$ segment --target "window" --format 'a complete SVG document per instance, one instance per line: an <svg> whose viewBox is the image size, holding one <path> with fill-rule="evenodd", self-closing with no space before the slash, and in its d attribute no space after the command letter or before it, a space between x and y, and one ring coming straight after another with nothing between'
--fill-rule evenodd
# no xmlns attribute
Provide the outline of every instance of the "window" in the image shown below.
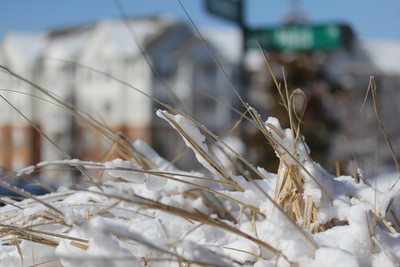
<svg viewBox="0 0 400 267"><path fill-rule="evenodd" d="M87 83L91 83L92 82L92 78L93 74L92 75L92 70L88 70L90 69L86 70L86 79Z"/></svg>
<svg viewBox="0 0 400 267"><path fill-rule="evenodd" d="M110 114L112 111L112 104L110 100L109 99L105 101L103 106L104 108L105 113L108 115L110 115Z"/></svg>
<svg viewBox="0 0 400 267"><path fill-rule="evenodd" d="M19 170L23 168L25 164L24 163L22 159L18 158L14 158L12 162L12 169L15 170Z"/></svg>
<svg viewBox="0 0 400 267"><path fill-rule="evenodd" d="M22 129L17 129L12 132L12 145L17 148L21 147L23 145L24 141L24 134Z"/></svg>
<svg viewBox="0 0 400 267"><path fill-rule="evenodd" d="M165 58L160 59L158 64L157 67L160 74L162 76L167 79L172 79L175 74L176 70L176 65L174 60L170 58L167 57Z"/></svg>
<svg viewBox="0 0 400 267"><path fill-rule="evenodd" d="M86 153L93 150L94 148L94 136L86 129L83 134L83 145L85 152Z"/></svg>

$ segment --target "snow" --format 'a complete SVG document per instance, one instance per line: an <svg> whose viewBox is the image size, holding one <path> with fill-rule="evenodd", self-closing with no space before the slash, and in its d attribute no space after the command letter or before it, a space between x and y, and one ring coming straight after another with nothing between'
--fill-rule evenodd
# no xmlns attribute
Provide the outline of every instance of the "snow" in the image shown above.
<svg viewBox="0 0 400 267"><path fill-rule="evenodd" d="M359 266L358 262L357 261L354 257L354 256L348 253L344 250L333 248L321 248L316 252L315 259L315 260L308 261L310 260L306 260L301 264L305 264L308 266L313 267L317 267L321 266L321 262L325 263L324 264L323 266L330 267L334 267L338 266L349 267Z"/></svg>
<svg viewBox="0 0 400 267"><path fill-rule="evenodd" d="M162 190L160 189L164 188L168 181L168 179L166 178L160 177L156 175L148 174L146 174L146 185L148 190L153 191Z"/></svg>
<svg viewBox="0 0 400 267"><path fill-rule="evenodd" d="M17 173L17 176L26 175L28 175L34 172L35 168L35 166L30 166L26 167L18 171L17 171L16 175Z"/></svg>
<svg viewBox="0 0 400 267"><path fill-rule="evenodd" d="M1 49L3 50L3 54L6 59L8 64L12 64L12 66L7 66L13 68L13 70L23 71L29 67L32 67L35 62L39 57L44 48L45 44L45 33L34 33L20 32L14 31L16 32L11 32L4 38Z"/></svg>
<svg viewBox="0 0 400 267"><path fill-rule="evenodd" d="M125 161L121 159L115 159L114 161L108 162L105 163L105 167L110 170L107 172L112 176L116 178L120 177L126 180L136 183L144 183L146 180L146 176L143 172L142 174L143 169L139 166L129 161Z"/></svg>
<svg viewBox="0 0 400 267"><path fill-rule="evenodd" d="M117 159L106 162L81 161L76 159L41 163L21 170L21 174L29 173L36 168L52 165L79 165L88 169L105 171L112 177L121 179L117 180L109 179L101 184L89 186L81 190L61 188L56 192L38 198L55 209L30 199L0 207L1 226L5 231L1 239L0 259L6 266L21 266L21 259L14 241L18 240L25 267L51 260L51 266L181 266L183 262L191 262L195 266L301 266L396 266L400 260L400 242L399 227L393 214L399 214L400 197L399 190L385 188L381 191L368 183L358 182L351 176L335 177L309 158L307 145L294 140L290 129L283 129L276 118L269 118L265 123L266 128L279 144L277 155L286 167L300 164L299 173L303 183L302 199L311 198L317 211L317 217L310 229L303 227L301 220L291 220L270 201L274 196L279 175L257 168L266 179L253 181L248 181L239 175L230 176L244 191L228 189L220 176L204 157L210 157L218 164L222 164L217 155L212 154L206 142L206 138L196 124L181 114L174 115L160 109L156 114L165 119L179 132L186 143L194 152L197 159L205 167L202 172L182 171L160 156L147 144L139 140L132 145L151 167L147 170L132 161ZM240 148L238 140L232 139L230 143ZM281 156L284 152L294 154L293 158ZM325 227L323 231L310 231L321 226ZM38 244L45 241L54 245Z"/></svg>
<svg viewBox="0 0 400 267"><path fill-rule="evenodd" d="M241 55L242 47L241 48L242 43L241 40L242 38L240 30L231 27L227 27L215 28L216 27L209 28L205 27L200 29L200 32L206 41L209 41L213 46L217 48L217 49L224 59L228 60L234 64L239 64Z"/></svg>
<svg viewBox="0 0 400 267"><path fill-rule="evenodd" d="M198 151L203 151L207 156L218 163L220 163L219 159L215 158L210 152L209 154L209 149L205 142L206 137L204 136L193 122L181 115L170 115L167 111L157 110L156 114L161 118L166 120L175 130L177 130L182 137L185 143L195 154L198 161L207 169L212 173L217 174L216 170L210 164L206 159L204 155ZM182 130L177 129L176 123Z"/></svg>
<svg viewBox="0 0 400 267"><path fill-rule="evenodd" d="M103 20L98 23L96 27L95 32L91 38L88 50L98 46L98 41L105 42L105 45L111 45L106 42L112 42L113 48L125 58L134 58L141 54L140 48L144 49L149 41L150 42L155 38L165 32L167 28L177 23L173 18L162 15L152 18L148 18L128 20L124 21L120 20Z"/></svg>
<svg viewBox="0 0 400 267"><path fill-rule="evenodd" d="M380 176L369 182L358 181L349 176L336 177L308 157L310 151L303 139L295 139L291 129L283 129L277 118L269 117L263 126L277 143L276 154L283 167L274 174L255 166L265 179L249 181L240 175L233 175L231 158L236 155L222 145L210 146L206 137L198 125L182 114L174 114L158 109L157 115L168 122L180 135L204 169L196 171L183 171L159 155L145 142L138 140L131 145L149 166L145 167L132 160L115 159L105 162L82 161L77 159L42 162L19 170L15 175L23 177L48 166L81 166L90 171L104 171L107 177L96 184L76 185L78 189L60 188L55 192L32 199L18 201L8 198L1 198L11 204L0 207L0 262L5 266L208 266L395 266L400 263L400 189L392 186L399 176L398 172ZM73 60L79 58L82 46L92 41L91 49L108 40L113 42L106 47L118 50L123 57L135 57L141 52L132 42L133 37L141 47L177 22L169 18L128 20L128 27L121 21L103 21L90 28L74 31L69 35L51 36L43 34L10 33L4 41L1 56L17 71L33 64L47 47L45 56ZM283 213L273 201L277 189L284 184L281 178L290 166L297 166L302 190L298 195L301 210L305 210L304 200L311 199L316 218L307 229L303 224L304 218L298 219ZM376 40L362 43L362 47L375 65L384 73L396 75L400 74L400 43ZM202 29L205 39L221 52L222 56L233 63L240 62L240 33L233 29ZM250 51L246 59L248 65L256 69L264 62L258 51ZM232 136L222 139L239 154L245 150L240 140ZM59 61L46 61L47 67L54 70L64 64ZM233 180L243 191L228 186ZM296 193L296 188L292 187L290 193ZM356 173L363 175L360 168Z"/></svg>
<svg viewBox="0 0 400 267"><path fill-rule="evenodd" d="M68 60L72 61L76 60L76 59L82 48L89 38L91 34L91 27L84 28L78 28L71 30L68 34L64 34L59 36L55 33L48 35L48 41L47 46L45 52L45 56L48 57L58 59ZM52 63L55 64L54 60Z"/></svg>
<svg viewBox="0 0 400 267"><path fill-rule="evenodd" d="M389 75L400 75L400 63L398 59L400 56L400 41L378 40L370 40L362 43L363 48L382 73L385 73Z"/></svg>
<svg viewBox="0 0 400 267"><path fill-rule="evenodd" d="M308 158L309 150L303 142L298 141L294 142L293 138L292 130L288 129L282 130L278 119L273 117L269 117L265 124L267 130L271 133L273 137L280 145L280 146L276 152L278 157L280 157L280 155L287 154L286 151L293 151L297 158L297 160L301 162ZM295 164L294 158L290 157L285 157L284 161L290 164Z"/></svg>

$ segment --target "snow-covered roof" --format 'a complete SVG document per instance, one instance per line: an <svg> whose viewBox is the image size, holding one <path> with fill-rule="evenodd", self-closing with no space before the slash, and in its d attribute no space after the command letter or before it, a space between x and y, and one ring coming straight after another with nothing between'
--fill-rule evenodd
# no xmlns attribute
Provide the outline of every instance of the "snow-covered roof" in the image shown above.
<svg viewBox="0 0 400 267"><path fill-rule="evenodd" d="M33 64L40 56L44 55L48 57L71 60L76 60L79 55L87 45L93 47L93 45L99 46L97 37L93 39L91 45L89 39L92 39L96 32L101 31L106 32L106 38L110 40L117 45L116 50L125 57L136 57L140 52L138 45L145 47L148 42L160 35L169 27L177 22L169 16L163 15L158 16L129 19L125 21L119 20L103 20L94 24L71 28L40 33L11 32L4 37L1 47L3 53L12 64L17 64L21 66L27 66Z"/></svg>
<svg viewBox="0 0 400 267"><path fill-rule="evenodd" d="M7 60L10 64L12 60L12 64L14 65L9 67L19 68L24 66L29 68L37 60L41 53L44 47L45 43L45 33L37 33L15 32L11 32L4 38L1 49L3 50L4 57L7 57Z"/></svg>
<svg viewBox="0 0 400 267"><path fill-rule="evenodd" d="M125 21L119 20L103 20L98 23L95 30L96 32L90 42L89 46L98 45L97 43L100 39L105 38L112 41L114 45L116 45L117 51L125 57L134 57L140 54L140 50L138 45L144 48L148 42L162 34L169 27L178 22L168 17L162 16L158 16L156 17L149 17L134 19L130 19ZM101 34L106 34L105 36Z"/></svg>
<svg viewBox="0 0 400 267"><path fill-rule="evenodd" d="M217 28L212 28L206 27L208 28L202 28L200 31L205 39L213 45L218 51L223 58L231 63L235 64L239 63L242 50L242 40L241 42L242 35L239 29L229 27Z"/></svg>
<svg viewBox="0 0 400 267"><path fill-rule="evenodd" d="M373 63L385 74L394 75L400 75L400 41L386 40L368 40L370 41L365 41L361 43L362 49L364 49L366 53L370 58Z"/></svg>
<svg viewBox="0 0 400 267"><path fill-rule="evenodd" d="M152 41L166 32L169 27L180 23L170 16L162 15L157 16L136 18L126 20L112 19L106 19L90 25L69 28L61 30L57 30L41 33L30 33L12 32L5 37L2 45L11 60L21 61L21 64L31 64L42 56L77 61L81 54L90 51L94 52L93 48L105 49L107 45L102 42L111 41L114 48L118 53L124 57L134 58L140 54L140 50L138 46L144 48ZM223 59L231 63L238 63L241 55L241 34L239 30L234 28L204 28L202 32L206 40L211 43Z"/></svg>
<svg viewBox="0 0 400 267"><path fill-rule="evenodd" d="M87 27L81 27L71 30L67 32L60 32L54 31L49 33L47 37L48 39L48 43L46 48L44 52L46 56L54 58L64 59L69 60L75 60L88 40L92 32L93 28L91 25Z"/></svg>

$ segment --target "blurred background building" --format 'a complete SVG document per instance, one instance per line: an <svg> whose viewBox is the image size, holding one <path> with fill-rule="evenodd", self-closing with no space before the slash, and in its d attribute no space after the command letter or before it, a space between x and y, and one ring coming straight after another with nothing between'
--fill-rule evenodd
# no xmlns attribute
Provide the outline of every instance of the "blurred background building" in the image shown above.
<svg viewBox="0 0 400 267"><path fill-rule="evenodd" d="M26 79L44 88L65 102L73 104L79 109L90 114L106 126L125 135L129 140L141 139L151 144L163 155L173 158L183 147L183 143L170 126L155 116L155 109L165 108L153 101L151 96L192 116L218 134L225 135L230 131L221 122L233 122L232 111L224 105L232 105L234 101L233 92L224 81L223 74L219 71L204 44L187 25L165 16L155 16L130 19L126 21L118 20L105 20L92 24L35 34L29 33L9 33L0 46L1 64ZM59 151L35 130L32 124L39 128L63 150L74 158L97 161L106 160L103 156L112 148L112 144L106 142L102 136L74 118L72 114L29 84L1 71L1 88L8 89L2 94L17 109L29 118L30 122L14 110L6 109L8 113L2 113L0 124L1 148L0 164L3 168L16 170L39 162L63 159ZM238 69L238 50L228 54L218 46L218 42L212 38L216 33L205 34L206 42L220 60L228 76L233 78ZM224 103L213 100L210 96L223 99ZM126 84L138 89L140 93Z"/></svg>
<svg viewBox="0 0 400 267"><path fill-rule="evenodd" d="M47 90L66 102L91 115L115 131L122 133L131 140L139 138L149 143L162 155L171 160L185 147L178 135L166 123L155 116L155 110L163 107L148 97L154 97L192 116L222 138L228 135L239 117L228 106L241 108L236 96L208 50L212 51L240 94L259 111L263 119L272 116L278 117L284 127L288 127L287 116L279 101L279 97L271 75L259 49L249 49L243 52L244 39L248 33L234 29L210 27L200 29L207 47L190 25L170 16L158 15L119 19L105 19L76 26L39 32L9 32L0 43L0 64ZM311 150L311 157L333 172L339 162L343 173L351 173L360 166L368 176L394 165L375 116L373 104L369 96L360 112L367 90L370 75L374 75L378 88L378 103L383 124L390 136L396 152L400 147L400 126L395 120L400 114L398 89L400 85L400 41L368 41L359 39L350 29L351 41L334 49L266 49L275 77L282 85L286 81L290 90L300 88L304 91L307 103L303 120L302 131ZM40 129L73 158L97 161L102 160L112 146L88 126L77 121L72 114L55 103L44 101L49 98L29 84L2 71L0 77L1 95L23 114L29 118L30 122L6 104L0 113L0 164L3 168L16 170L43 161L64 159L57 150L36 131L32 125ZM244 124L233 133L242 135L248 148L245 155L253 162L273 172L276 165L275 156L262 136L254 129ZM267 29L273 31L283 26L300 25L306 27L310 24L306 15L295 7L285 17L283 23ZM177 164L188 166L190 159L184 155ZM125 84L138 89L149 96L143 95ZM289 41L280 35L283 43ZM285 69L285 78L282 73L282 65Z"/></svg>

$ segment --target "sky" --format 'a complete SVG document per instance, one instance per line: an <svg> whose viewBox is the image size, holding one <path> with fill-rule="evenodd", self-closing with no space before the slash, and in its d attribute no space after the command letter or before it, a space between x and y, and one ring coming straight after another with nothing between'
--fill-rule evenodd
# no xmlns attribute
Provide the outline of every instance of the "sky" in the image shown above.
<svg viewBox="0 0 400 267"><path fill-rule="evenodd" d="M79 25L96 21L106 18L116 18L121 17L115 1L120 1L126 12L129 16L140 16L164 13L170 14L183 21L188 20L177 0L70 0L66 1L46 0L2 0L2 5L0 11L0 40L8 32L13 30L24 31L41 31ZM313 0L297 0L297 4L306 15L311 23L337 22L350 24L359 39L394 39L400 41L400 0L386 0L382 1L372 0L337 0L333 1ZM246 23L251 27L269 27L279 25L283 19L292 9L296 0L245 0ZM197 26L236 27L234 23L226 21L207 13L204 6L204 0L181 0Z"/></svg>

